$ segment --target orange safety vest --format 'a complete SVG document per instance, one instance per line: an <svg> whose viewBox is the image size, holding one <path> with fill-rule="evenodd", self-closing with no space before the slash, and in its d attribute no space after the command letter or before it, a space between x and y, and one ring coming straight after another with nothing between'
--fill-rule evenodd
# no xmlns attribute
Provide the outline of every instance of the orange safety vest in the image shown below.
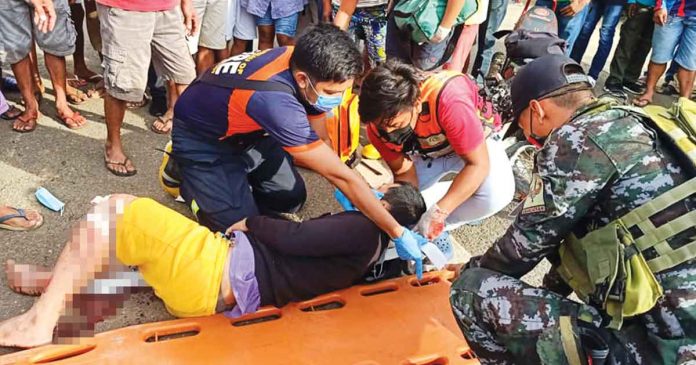
<svg viewBox="0 0 696 365"><path fill-rule="evenodd" d="M235 135L244 135L263 130L261 126L247 114L247 106L253 94L257 91L279 91L294 95L295 91L291 86L270 79L274 76L289 69L289 61L295 47L281 47L233 56L218 63L209 71L202 74L195 82L201 82L221 87L231 93L228 102L227 130L223 139Z"/></svg>
<svg viewBox="0 0 696 365"><path fill-rule="evenodd" d="M349 88L344 94L341 104L329 113L327 113L326 126L332 149L337 153L341 161L350 165L355 159L355 152L359 144L360 126L360 120L358 112L358 95L353 93Z"/></svg>
<svg viewBox="0 0 696 365"><path fill-rule="evenodd" d="M420 86L420 95L422 102L422 109L414 128L415 142L409 146L397 146L382 139L376 126L371 122L370 127L375 136L377 136L392 150L405 153L417 153L431 158L435 158L450 154L453 150L438 119L439 104L441 92L450 81L457 77L469 77L461 72L451 71L442 71L430 75ZM476 103L477 113L483 127L485 137L498 130L500 122L489 103L485 103L481 97L476 95L477 99Z"/></svg>

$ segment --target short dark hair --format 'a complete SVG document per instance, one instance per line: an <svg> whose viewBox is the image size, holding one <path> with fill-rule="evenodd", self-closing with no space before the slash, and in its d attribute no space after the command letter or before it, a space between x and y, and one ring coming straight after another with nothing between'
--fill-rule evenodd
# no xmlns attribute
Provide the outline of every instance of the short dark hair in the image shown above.
<svg viewBox="0 0 696 365"><path fill-rule="evenodd" d="M424 78L422 73L414 67L397 60L392 59L370 71L364 79L361 86L358 112L361 120L365 122L385 123L393 119L398 114L409 107L413 107L420 96L420 84Z"/></svg>
<svg viewBox="0 0 696 365"><path fill-rule="evenodd" d="M556 96L549 97L548 99L554 103L558 107L570 109L576 109L585 104L588 100L593 98L594 94L591 88L576 84L571 84L553 92Z"/></svg>
<svg viewBox="0 0 696 365"><path fill-rule="evenodd" d="M290 59L290 67L306 72L314 82L342 82L360 76L363 72L363 62L361 54L355 43L346 32L331 24L320 24L310 27L298 38L294 51Z"/></svg>
<svg viewBox="0 0 696 365"><path fill-rule="evenodd" d="M417 223L422 215L426 212L426 204L421 194L417 188L411 184L406 182L395 182L396 185L389 188L382 199L389 204L388 210L398 223L407 227Z"/></svg>

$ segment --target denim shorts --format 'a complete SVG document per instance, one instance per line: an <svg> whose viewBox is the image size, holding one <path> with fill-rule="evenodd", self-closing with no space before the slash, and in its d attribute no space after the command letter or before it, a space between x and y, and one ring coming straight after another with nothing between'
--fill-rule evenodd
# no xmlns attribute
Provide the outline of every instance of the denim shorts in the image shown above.
<svg viewBox="0 0 696 365"><path fill-rule="evenodd" d="M658 64L665 64L673 59L683 68L690 71L696 70L696 17L674 17L670 16L666 24L662 26L655 25L652 42L653 49L652 51L651 62Z"/></svg>
<svg viewBox="0 0 696 365"><path fill-rule="evenodd" d="M270 4L268 8L263 17L255 16L257 26L262 26L275 25L275 33L285 35L293 38L296 34L299 17L299 12L289 16L276 19L271 18L271 9Z"/></svg>

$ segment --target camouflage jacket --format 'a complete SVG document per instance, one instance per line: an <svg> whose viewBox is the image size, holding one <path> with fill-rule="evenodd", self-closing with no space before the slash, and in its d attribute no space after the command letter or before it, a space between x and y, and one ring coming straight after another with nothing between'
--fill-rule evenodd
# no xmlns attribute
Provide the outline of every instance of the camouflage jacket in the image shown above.
<svg viewBox="0 0 696 365"><path fill-rule="evenodd" d="M571 233L581 237L590 231L605 225L688 179L676 159L658 143L655 131L644 125L637 116L621 109L612 108L603 100L598 100L577 111L566 124L552 132L536 156L533 176L529 195L515 221L508 230L481 259L480 265L516 277L524 275L545 257L554 255L563 239Z"/></svg>
<svg viewBox="0 0 696 365"><path fill-rule="evenodd" d="M509 229L479 260L478 265L518 278L525 274L547 256L553 264L562 239L572 233L579 237L618 218L662 193L690 178L680 165L675 155L659 143L656 132L643 124L640 117L623 109L614 108L607 100L597 100L578 110L567 123L551 133L536 157L531 189L521 211ZM673 306L683 300L694 303L690 311L696 315L696 260L692 260L656 275L665 290L665 298L658 303ZM696 199L692 198L667 209L665 220L669 220L670 210L696 210ZM688 235L693 238L696 234L696 229ZM675 327L673 335L677 335L680 329ZM693 317L687 321L696 326Z"/></svg>

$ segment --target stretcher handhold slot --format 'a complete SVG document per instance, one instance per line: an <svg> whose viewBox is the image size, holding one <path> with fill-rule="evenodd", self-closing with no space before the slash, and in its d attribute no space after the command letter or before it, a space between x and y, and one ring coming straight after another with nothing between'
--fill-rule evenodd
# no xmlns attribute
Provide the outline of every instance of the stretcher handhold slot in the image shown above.
<svg viewBox="0 0 696 365"><path fill-rule="evenodd" d="M313 299L312 300L299 303L299 309L304 312L322 311L339 309L345 306L345 300L337 295L331 295L329 296L321 297Z"/></svg>
<svg viewBox="0 0 696 365"><path fill-rule="evenodd" d="M236 327L240 327L272 321L280 319L282 313L280 309L276 308L263 308L258 311L252 314L246 315L231 321L231 325Z"/></svg>
<svg viewBox="0 0 696 365"><path fill-rule="evenodd" d="M475 354L472 350L467 348L468 349L464 349L460 354L460 355L463 359L472 360L473 360L477 358Z"/></svg>
<svg viewBox="0 0 696 365"><path fill-rule="evenodd" d="M96 345L71 345L61 346L38 354L29 360L29 364L46 364L70 358L82 355L96 348Z"/></svg>
<svg viewBox="0 0 696 365"><path fill-rule="evenodd" d="M394 292L398 290L398 285L394 282L381 282L383 283L376 284L364 289L360 290L360 294L363 296L371 296L389 293Z"/></svg>
<svg viewBox="0 0 696 365"><path fill-rule="evenodd" d="M415 359L410 359L405 362L404 365L446 365L450 363L447 357L443 356L434 355L430 355Z"/></svg>
<svg viewBox="0 0 696 365"><path fill-rule="evenodd" d="M427 276L420 280L416 279L417 278L412 278L409 282L412 286L417 287L426 286L436 284L440 282L441 280L442 279L438 276Z"/></svg>
<svg viewBox="0 0 696 365"><path fill-rule="evenodd" d="M200 334L200 327L190 324L183 326L176 326L165 328L159 328L152 332L147 333L144 337L146 342L150 343L155 342L159 342L181 338L194 336Z"/></svg>

